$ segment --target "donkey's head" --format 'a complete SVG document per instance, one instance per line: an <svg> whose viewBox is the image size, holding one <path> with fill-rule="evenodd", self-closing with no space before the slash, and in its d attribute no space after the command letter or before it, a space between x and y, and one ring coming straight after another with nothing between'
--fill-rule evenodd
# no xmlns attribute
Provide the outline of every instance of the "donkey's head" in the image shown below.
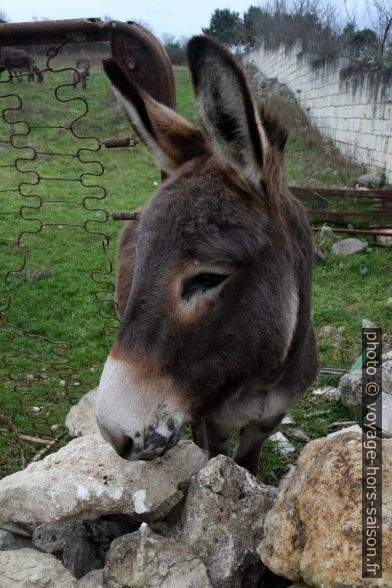
<svg viewBox="0 0 392 588"><path fill-rule="evenodd" d="M195 37L189 42L188 53L198 111L203 127L198 129L130 83L120 66L113 60L105 61L105 70L135 130L168 176L143 212L132 243L132 228L126 229L120 244L117 293L122 319L120 331L103 370L97 401L97 420L103 435L124 458L147 459L161 454L177 442L185 422L197 420L223 403L244 381L257 375L261 359L271 369L286 356L295 325L295 296L284 317L282 310L292 275L280 248L285 248L280 222L281 162L286 133L256 109L243 74L230 54L208 37Z"/></svg>

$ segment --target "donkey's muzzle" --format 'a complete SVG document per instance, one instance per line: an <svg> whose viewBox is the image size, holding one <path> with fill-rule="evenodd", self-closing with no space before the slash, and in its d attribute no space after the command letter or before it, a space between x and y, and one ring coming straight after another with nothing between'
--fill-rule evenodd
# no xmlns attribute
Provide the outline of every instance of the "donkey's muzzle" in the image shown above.
<svg viewBox="0 0 392 588"><path fill-rule="evenodd" d="M102 435L122 458L129 460L148 460L159 456L175 445L179 439L184 423L190 419L181 409L177 400L164 392L171 386L161 379L144 378L135 378L132 368L132 364L109 356L106 362L99 385L96 404L96 420Z"/></svg>
<svg viewBox="0 0 392 588"><path fill-rule="evenodd" d="M117 429L115 435L110 434L98 420L99 427L102 435L112 446L120 457L129 461L142 460L150 460L162 455L177 443L181 435L181 428L175 432L167 431L167 436L149 426L149 432L144 436L139 430L132 434L127 434L121 435ZM162 423L158 428L162 428Z"/></svg>

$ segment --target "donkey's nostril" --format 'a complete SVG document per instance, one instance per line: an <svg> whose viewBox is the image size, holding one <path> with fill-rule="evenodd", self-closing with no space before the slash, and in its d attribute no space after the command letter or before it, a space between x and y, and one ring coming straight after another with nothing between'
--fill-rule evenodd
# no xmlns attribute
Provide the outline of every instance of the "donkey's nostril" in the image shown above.
<svg viewBox="0 0 392 588"><path fill-rule="evenodd" d="M120 449L119 447L118 453L122 458L127 459L131 459L134 453L134 442L132 438L130 437L126 437L121 447Z"/></svg>

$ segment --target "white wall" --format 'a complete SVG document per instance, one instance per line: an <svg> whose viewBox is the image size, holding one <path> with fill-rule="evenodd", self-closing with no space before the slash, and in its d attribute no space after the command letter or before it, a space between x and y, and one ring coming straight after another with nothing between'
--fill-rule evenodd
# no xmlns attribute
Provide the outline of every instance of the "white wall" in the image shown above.
<svg viewBox="0 0 392 588"><path fill-rule="evenodd" d="M262 47L245 56L245 61L254 63L261 72L269 78L278 78L279 82L286 84L293 93L310 119L318 128L323 135L331 138L342 153L369 167L386 173L386 182L392 183L392 79L384 80L381 74L353 74L345 80L340 72L349 64L343 59L315 68L311 64L308 56L302 52L301 42L289 49L282 45L276 51Z"/></svg>

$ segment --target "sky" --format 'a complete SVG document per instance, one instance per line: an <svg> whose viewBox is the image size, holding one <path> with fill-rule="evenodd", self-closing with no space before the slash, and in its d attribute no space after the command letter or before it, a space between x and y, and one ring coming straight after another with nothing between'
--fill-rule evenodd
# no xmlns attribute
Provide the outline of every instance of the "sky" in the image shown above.
<svg viewBox="0 0 392 588"><path fill-rule="evenodd" d="M75 18L103 17L107 15L116 20L138 20L148 24L155 34L159 37L164 33L172 34L176 37L189 36L200 33L202 27L208 27L210 17L215 8L227 8L242 13L247 10L250 5L260 5L259 0L167 0L163 1L155 0L114 0L110 2L106 0L66 0L61 2L49 0L0 0L0 10L4 11L11 22L29 22L35 17L45 17L51 20ZM355 10L361 20L366 0L345 0L348 6L349 11Z"/></svg>

